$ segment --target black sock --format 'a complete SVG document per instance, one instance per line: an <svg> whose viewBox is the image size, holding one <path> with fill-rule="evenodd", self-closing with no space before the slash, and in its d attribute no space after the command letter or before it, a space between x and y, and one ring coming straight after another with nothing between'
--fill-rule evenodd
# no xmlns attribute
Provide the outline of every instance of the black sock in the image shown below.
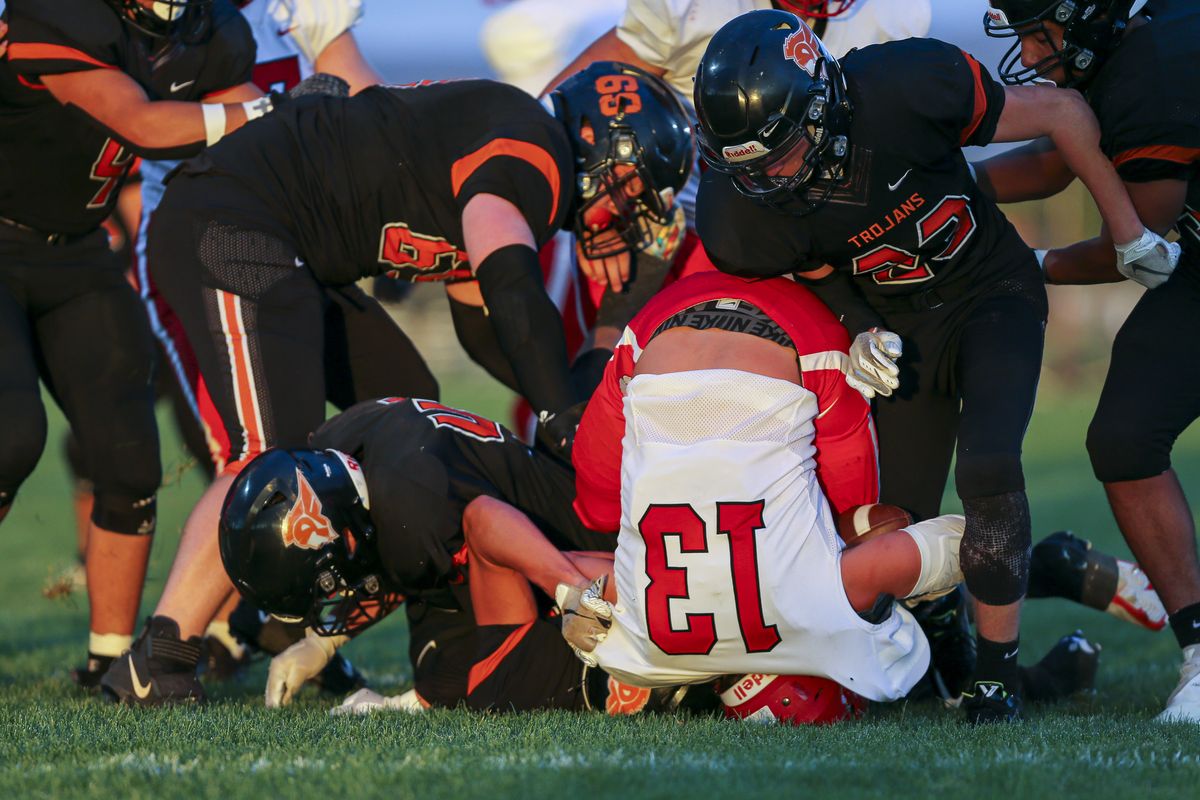
<svg viewBox="0 0 1200 800"><path fill-rule="evenodd" d="M978 635L977 640L977 661L973 681L996 681L1004 684L1009 692L1018 692L1017 654L1019 649L1019 638L1009 642L994 642Z"/></svg>
<svg viewBox="0 0 1200 800"><path fill-rule="evenodd" d="M1169 617L1169 622L1172 630L1181 648L1185 648L1192 645L1200 644L1200 602L1184 607Z"/></svg>

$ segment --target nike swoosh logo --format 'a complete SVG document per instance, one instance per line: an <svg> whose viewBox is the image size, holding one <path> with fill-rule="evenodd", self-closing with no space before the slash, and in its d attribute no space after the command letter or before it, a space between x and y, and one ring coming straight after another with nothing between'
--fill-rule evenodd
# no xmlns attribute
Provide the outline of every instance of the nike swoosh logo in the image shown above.
<svg viewBox="0 0 1200 800"><path fill-rule="evenodd" d="M1191 624L1194 630L1195 629L1200 629L1200 620L1194 620Z"/></svg>
<svg viewBox="0 0 1200 800"><path fill-rule="evenodd" d="M1018 654L1019 648L1014 648L1014 650L1008 653L1003 656L1003 660L1008 660L1015 657Z"/></svg>
<svg viewBox="0 0 1200 800"><path fill-rule="evenodd" d="M141 683L134 664L132 656L129 662L129 666L134 692L139 699L146 699L149 695L151 691L151 685Z"/></svg>
<svg viewBox="0 0 1200 800"><path fill-rule="evenodd" d="M288 35L295 29L295 26L292 26L285 29L277 29L277 36L282 37Z"/></svg>
<svg viewBox="0 0 1200 800"><path fill-rule="evenodd" d="M436 640L431 640L424 646L418 655L415 666L419 667L425 656L431 651L437 648Z"/></svg>
<svg viewBox="0 0 1200 800"><path fill-rule="evenodd" d="M194 79L182 83L178 83L172 82L169 90L173 93L180 91L189 86L195 83Z"/></svg>
<svg viewBox="0 0 1200 800"><path fill-rule="evenodd" d="M912 170L911 168L903 174L895 183L888 183L888 191L893 191L901 185L911 172Z"/></svg>
<svg viewBox="0 0 1200 800"><path fill-rule="evenodd" d="M305 263L302 258L298 257L298 256L294 258L295 265L297 268L301 268L305 267Z"/></svg>

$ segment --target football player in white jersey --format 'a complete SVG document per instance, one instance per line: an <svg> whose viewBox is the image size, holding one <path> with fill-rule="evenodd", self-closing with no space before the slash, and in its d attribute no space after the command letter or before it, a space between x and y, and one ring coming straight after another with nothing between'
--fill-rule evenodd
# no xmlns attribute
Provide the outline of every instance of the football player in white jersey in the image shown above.
<svg viewBox="0 0 1200 800"><path fill-rule="evenodd" d="M383 81L362 55L351 30L364 13L364 0L250 0L236 3L251 27L257 47L256 61L251 80L264 92L285 92L315 72L331 73L346 80L352 93ZM134 263L136 283L157 339L197 424L204 427L204 435L211 444L212 439L200 413L195 389L199 369L182 334L182 329L172 311L162 301L150 277L145 238L152 215L164 192L163 180L178 161L146 161L141 165L142 221L137 225ZM237 662L245 649L229 631L228 618L238 599L235 594L206 632L209 656L227 664L222 648Z"/></svg>
<svg viewBox="0 0 1200 800"><path fill-rule="evenodd" d="M499 6L484 22L480 35L480 44L484 54L499 80L516 86L536 96L580 50L615 24L624 10L626 0L513 0L488 3Z"/></svg>

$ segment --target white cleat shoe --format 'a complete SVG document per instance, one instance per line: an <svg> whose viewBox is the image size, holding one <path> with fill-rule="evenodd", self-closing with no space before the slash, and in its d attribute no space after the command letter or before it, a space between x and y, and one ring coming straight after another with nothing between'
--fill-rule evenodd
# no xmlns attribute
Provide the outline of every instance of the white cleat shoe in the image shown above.
<svg viewBox="0 0 1200 800"><path fill-rule="evenodd" d="M1192 645L1183 649L1184 660L1180 670L1180 682L1167 700L1165 710L1154 718L1159 722L1185 722L1200 723L1200 645Z"/></svg>
<svg viewBox="0 0 1200 800"><path fill-rule="evenodd" d="M907 599L931 600L949 593L964 580L960 565L959 551L965 527L965 517L961 515L945 515L908 526L903 529L915 542L921 554L921 570L919 579Z"/></svg>

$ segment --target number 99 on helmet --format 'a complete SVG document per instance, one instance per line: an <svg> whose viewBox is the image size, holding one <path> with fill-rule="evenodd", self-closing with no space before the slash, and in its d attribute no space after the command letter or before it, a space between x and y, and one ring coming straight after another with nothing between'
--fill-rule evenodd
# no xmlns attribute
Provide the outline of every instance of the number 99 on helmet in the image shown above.
<svg viewBox="0 0 1200 800"><path fill-rule="evenodd" d="M303 621L323 636L353 633L381 619L404 600L399 594L388 591L380 569L366 483L360 466L349 455L333 450L288 450L275 448L260 454L239 473L225 498L219 522L219 548L223 564L237 591L261 610L288 621Z"/></svg>
<svg viewBox="0 0 1200 800"><path fill-rule="evenodd" d="M675 93L659 78L631 65L615 62L597 62L567 79L549 95L555 117L566 127L573 150L576 177L575 234L584 257L596 259L644 249L654 241L654 226L668 223L675 194L682 189L690 173L695 155L693 136L688 115Z"/></svg>

